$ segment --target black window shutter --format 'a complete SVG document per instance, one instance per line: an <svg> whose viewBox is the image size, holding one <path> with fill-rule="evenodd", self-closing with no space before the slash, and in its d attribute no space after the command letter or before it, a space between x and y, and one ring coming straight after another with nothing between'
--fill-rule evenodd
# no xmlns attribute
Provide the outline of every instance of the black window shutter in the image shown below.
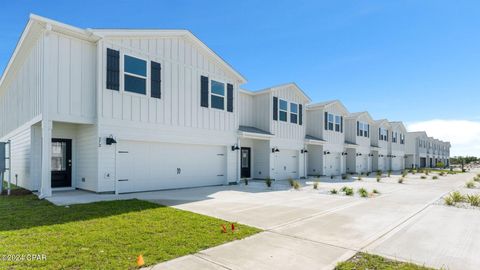
<svg viewBox="0 0 480 270"><path fill-rule="evenodd" d="M233 112L233 85L231 84L227 84L227 111L229 112Z"/></svg>
<svg viewBox="0 0 480 270"><path fill-rule="evenodd" d="M381 137L381 128L379 128L379 139L382 140Z"/></svg>
<svg viewBox="0 0 480 270"><path fill-rule="evenodd" d="M119 64L120 66L119 58L120 56L118 51L107 48L107 65L106 84L106 88L112 90L119 90L119 78L120 80L119 73L120 69Z"/></svg>
<svg viewBox="0 0 480 270"><path fill-rule="evenodd" d="M359 125L359 121L356 122L357 126L357 136L360 136Z"/></svg>
<svg viewBox="0 0 480 270"><path fill-rule="evenodd" d="M156 98L161 98L161 64L156 62L151 61L151 97Z"/></svg>
<svg viewBox="0 0 480 270"><path fill-rule="evenodd" d="M340 117L341 123L340 122L341 125L340 130L342 134L343 132L343 116Z"/></svg>
<svg viewBox="0 0 480 270"><path fill-rule="evenodd" d="M325 130L328 130L328 112L325 112L324 115L324 126Z"/></svg>
<svg viewBox="0 0 480 270"><path fill-rule="evenodd" d="M273 120L278 120L278 98L274 96L273 99Z"/></svg>
<svg viewBox="0 0 480 270"><path fill-rule="evenodd" d="M208 109L209 103L209 97L208 99L209 93L209 89L208 91L209 85L208 77L202 76L201 77L201 107L207 107Z"/></svg>
<svg viewBox="0 0 480 270"><path fill-rule="evenodd" d="M368 132L367 137L370 137L370 128L369 124L367 124L367 128Z"/></svg>
<svg viewBox="0 0 480 270"><path fill-rule="evenodd" d="M303 117L302 104L299 104L299 125L302 125L303 123L303 119L302 121Z"/></svg>

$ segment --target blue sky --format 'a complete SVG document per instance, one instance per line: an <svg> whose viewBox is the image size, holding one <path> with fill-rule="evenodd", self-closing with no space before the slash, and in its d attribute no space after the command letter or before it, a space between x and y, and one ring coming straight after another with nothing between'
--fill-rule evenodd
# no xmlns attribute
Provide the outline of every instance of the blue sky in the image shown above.
<svg viewBox="0 0 480 270"><path fill-rule="evenodd" d="M239 1L84 1L3 1L0 15L0 71L4 68L28 19L28 14L33 13L84 28L183 28L191 31L248 79L245 88L255 90L282 83L295 81L315 102L340 98L351 112L369 110L373 117L410 122L420 122L435 119L480 121L479 99L480 69L480 1L474 1Z"/></svg>

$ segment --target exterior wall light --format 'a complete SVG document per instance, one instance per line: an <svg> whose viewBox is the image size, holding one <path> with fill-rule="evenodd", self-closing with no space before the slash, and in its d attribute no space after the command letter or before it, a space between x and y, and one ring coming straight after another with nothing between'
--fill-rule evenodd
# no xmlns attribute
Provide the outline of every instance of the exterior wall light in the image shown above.
<svg viewBox="0 0 480 270"><path fill-rule="evenodd" d="M117 142L113 137L113 135L110 135L110 136L106 138L106 145L110 145L118 143Z"/></svg>
<svg viewBox="0 0 480 270"><path fill-rule="evenodd" d="M241 148L237 145L239 144L234 144L236 145L231 146L231 150L234 151L238 150Z"/></svg>
<svg viewBox="0 0 480 270"><path fill-rule="evenodd" d="M272 153L279 152L281 151L276 147L275 147L273 148L272 149Z"/></svg>
<svg viewBox="0 0 480 270"><path fill-rule="evenodd" d="M308 153L308 150L306 149L301 149L301 153L304 154L304 153Z"/></svg>

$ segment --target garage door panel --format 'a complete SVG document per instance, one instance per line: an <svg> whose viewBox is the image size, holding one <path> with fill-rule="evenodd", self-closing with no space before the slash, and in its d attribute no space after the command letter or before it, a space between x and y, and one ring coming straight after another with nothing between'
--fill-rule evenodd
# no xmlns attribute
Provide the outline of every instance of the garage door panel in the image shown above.
<svg viewBox="0 0 480 270"><path fill-rule="evenodd" d="M275 169L274 173L275 179L282 180L290 178L298 178L298 151L294 150L290 150L280 149L280 152L277 152L275 156Z"/></svg>
<svg viewBox="0 0 480 270"><path fill-rule="evenodd" d="M225 184L226 180L226 148L221 146L188 145L184 144L151 143L143 142L120 142L118 146L117 165L117 170L118 188L119 192L131 192L190 187Z"/></svg>

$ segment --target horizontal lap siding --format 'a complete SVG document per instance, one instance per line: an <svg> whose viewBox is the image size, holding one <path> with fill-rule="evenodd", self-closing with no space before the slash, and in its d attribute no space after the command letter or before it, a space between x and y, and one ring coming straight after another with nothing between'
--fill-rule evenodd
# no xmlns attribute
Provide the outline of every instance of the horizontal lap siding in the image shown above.
<svg viewBox="0 0 480 270"><path fill-rule="evenodd" d="M128 122L132 121L146 123L152 126L164 125L224 131L235 131L238 127L237 107L238 91L234 91L234 113L220 110L200 107L200 76L207 76L211 79L234 84L234 89L238 89L234 76L223 69L219 64L208 58L203 51L184 38L173 38L131 38L107 40L102 51L105 60L106 48L111 48L120 51L121 57L126 54L146 60L158 62L162 64L161 76L162 80L162 99L151 98L149 94L149 82L147 82L147 95L140 95L123 92L123 76L120 79L120 91L105 90L105 82L102 78L101 121L106 123L115 122ZM103 63L102 74L105 79L105 63ZM120 69L123 74L123 59L121 59Z"/></svg>
<svg viewBox="0 0 480 270"><path fill-rule="evenodd" d="M43 41L43 37L39 37L32 45L25 59L17 58L22 62L17 70L14 68L10 70L11 74L5 80L0 89L0 139L7 134L33 119L41 114L42 102L42 89Z"/></svg>
<svg viewBox="0 0 480 270"><path fill-rule="evenodd" d="M93 123L96 115L96 63L95 58L96 52L96 48L94 44L89 42L55 33L50 33L48 38L49 50L48 56L49 70L48 83L51 119L58 121L80 121L89 123Z"/></svg>
<svg viewBox="0 0 480 270"><path fill-rule="evenodd" d="M32 128L28 127L15 135L14 137L10 138L11 142L12 152L12 158L11 162L12 168L12 183L17 184L22 187L31 190L35 189L34 183L32 183L31 174L31 129ZM16 179L18 179L18 184L16 180Z"/></svg>

